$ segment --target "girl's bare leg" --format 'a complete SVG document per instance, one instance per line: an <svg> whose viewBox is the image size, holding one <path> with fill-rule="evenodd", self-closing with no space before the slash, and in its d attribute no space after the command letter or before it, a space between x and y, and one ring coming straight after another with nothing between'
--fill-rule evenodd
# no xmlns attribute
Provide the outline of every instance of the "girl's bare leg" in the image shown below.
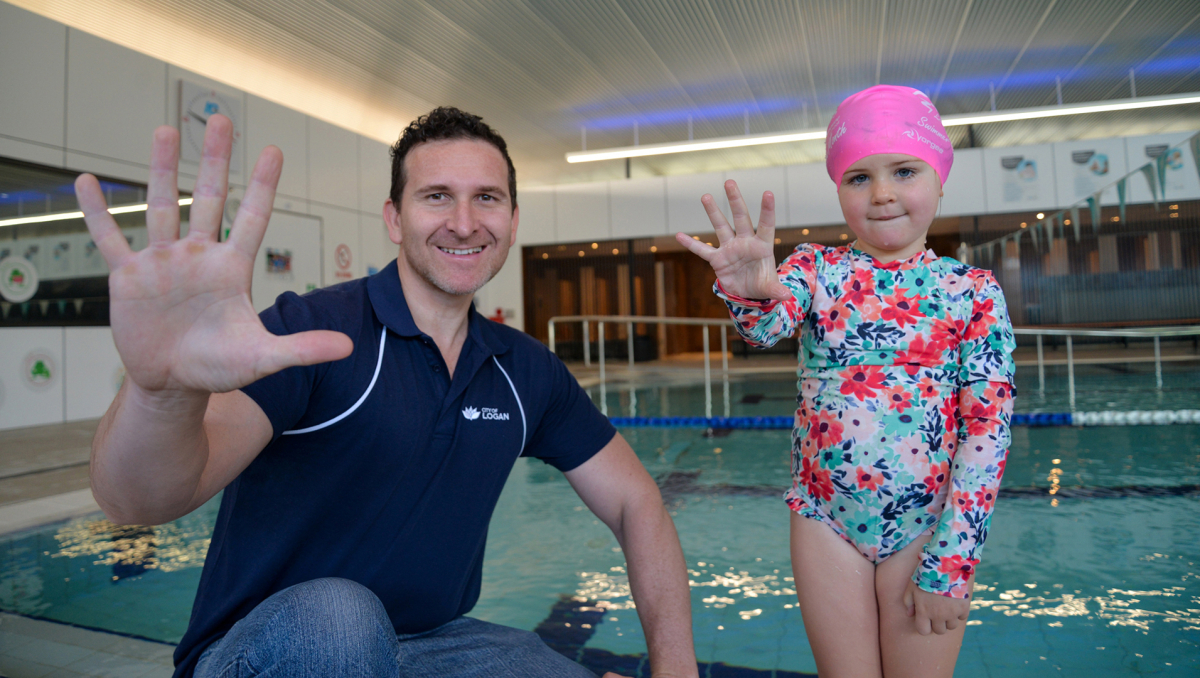
<svg viewBox="0 0 1200 678"><path fill-rule="evenodd" d="M791 513L791 552L796 591L808 638L813 651L821 678L882 678L879 644L879 615L876 597L876 567L826 524Z"/></svg>
<svg viewBox="0 0 1200 678"><path fill-rule="evenodd" d="M920 677L925 678L952 677L965 630L965 622L941 635L933 633L924 637L919 634L913 618L908 616L903 596L908 583L918 564L922 548L930 540L930 535L924 535L875 567L875 584L878 601L879 639L884 675L888 678Z"/></svg>

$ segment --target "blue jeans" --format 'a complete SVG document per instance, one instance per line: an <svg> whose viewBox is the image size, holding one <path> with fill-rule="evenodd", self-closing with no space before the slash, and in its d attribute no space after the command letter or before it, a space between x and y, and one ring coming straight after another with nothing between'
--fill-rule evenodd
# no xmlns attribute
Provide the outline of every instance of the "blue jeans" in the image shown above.
<svg viewBox="0 0 1200 678"><path fill-rule="evenodd" d="M388 678L404 676L595 678L595 674L548 648L536 634L465 617L461 617L425 633L397 636L381 601L364 586L345 579L324 578L292 586L269 597L201 655L194 673L195 678L301 677L360 676L372 678Z"/></svg>

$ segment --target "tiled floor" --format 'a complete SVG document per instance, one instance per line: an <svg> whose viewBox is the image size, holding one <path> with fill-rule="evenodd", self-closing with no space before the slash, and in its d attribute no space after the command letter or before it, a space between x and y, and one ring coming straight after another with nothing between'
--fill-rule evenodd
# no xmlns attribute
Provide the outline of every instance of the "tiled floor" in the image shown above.
<svg viewBox="0 0 1200 678"><path fill-rule="evenodd" d="M124 678L169 677L173 670L171 657L175 646L146 641L7 614L0 612L0 676L7 678L26 678L92 676L108 676Z"/></svg>

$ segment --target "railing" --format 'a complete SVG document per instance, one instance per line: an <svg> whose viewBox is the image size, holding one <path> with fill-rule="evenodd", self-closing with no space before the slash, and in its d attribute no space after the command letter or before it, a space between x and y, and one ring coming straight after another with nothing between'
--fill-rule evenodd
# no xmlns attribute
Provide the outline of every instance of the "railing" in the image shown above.
<svg viewBox="0 0 1200 678"><path fill-rule="evenodd" d="M684 318L649 316L592 315L553 316L548 322L549 349L554 352L556 348L556 323L582 323L584 364L591 366L590 323L596 322L598 334L600 399L602 412L607 415L606 391L605 328L607 323L625 324L628 344L628 366L634 368L634 324L648 324L698 326L703 327L703 353L705 396L705 417L712 418L711 366L709 326L732 327L736 324L731 319L709 318ZM1197 337L1200 333L1200 326L1184 327L1123 329L1119 330L1014 328L1015 335L1036 336L1039 393L1045 394L1045 365L1043 336L1064 336L1067 356L1069 402L1071 411L1075 411L1076 394L1073 337L1111 337L1153 339L1156 380L1157 389L1163 386L1162 371L1161 338ZM729 416L730 405L729 398L728 333L721 331L722 374L725 416Z"/></svg>

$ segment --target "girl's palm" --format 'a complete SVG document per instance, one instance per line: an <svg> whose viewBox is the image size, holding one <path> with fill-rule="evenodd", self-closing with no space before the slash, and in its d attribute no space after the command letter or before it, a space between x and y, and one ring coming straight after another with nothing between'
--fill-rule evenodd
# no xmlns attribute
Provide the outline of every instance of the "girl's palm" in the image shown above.
<svg viewBox="0 0 1200 678"><path fill-rule="evenodd" d="M729 180L725 184L735 228L731 228L711 195L706 194L702 200L720 244L716 248L681 233L676 234L677 241L710 264L722 286L726 292L743 298L787 300L793 295L778 279L774 256L774 197L769 191L763 194L759 224L756 231L735 181Z"/></svg>

